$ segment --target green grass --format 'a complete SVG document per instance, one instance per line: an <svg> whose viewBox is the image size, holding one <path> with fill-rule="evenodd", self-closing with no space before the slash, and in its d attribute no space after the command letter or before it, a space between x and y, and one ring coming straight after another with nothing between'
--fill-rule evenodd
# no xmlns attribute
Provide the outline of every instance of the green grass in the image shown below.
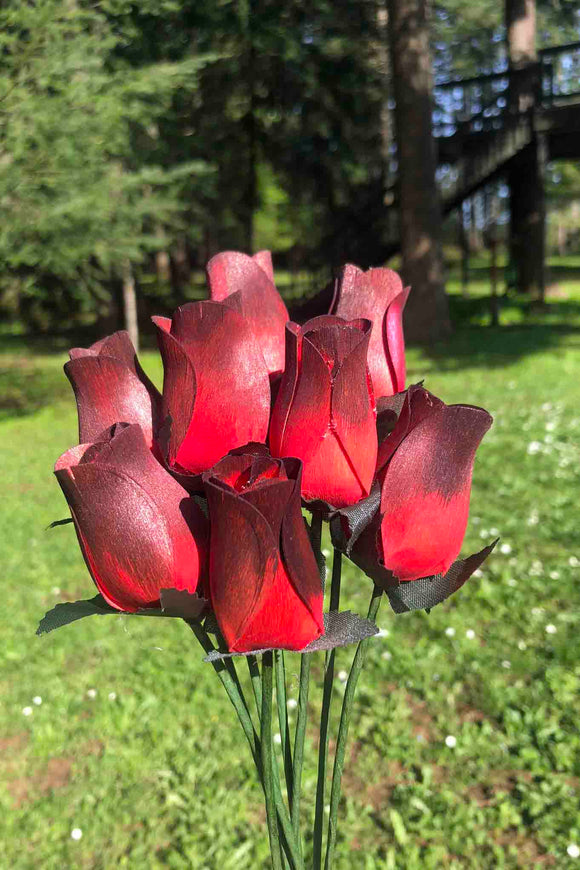
<svg viewBox="0 0 580 870"><path fill-rule="evenodd" d="M339 870L458 868L575 867L566 846L580 842L580 655L580 542L578 531L580 404L580 299L575 284L543 312L530 314L516 299L505 303L522 317L501 328L463 327L449 344L428 353L409 351L409 382L420 380L445 400L481 404L495 415L495 424L479 451L475 472L470 527L463 552L473 552L500 532L504 546L458 595L431 612L393 616L385 602L378 622L389 634L375 640L359 688L342 804L337 860ZM93 590L70 525L46 531L47 524L68 514L51 469L55 458L77 440L71 389L61 371L65 341L29 344L22 338L3 342L1 359L0 451L4 480L0 512L3 595L0 655L0 818L1 866L11 870L79 868L193 868L197 870L255 870L268 867L267 833L261 799L241 733L219 685L187 626L178 621L92 616L41 639L33 636L39 618L58 600L92 596ZM345 605L364 613L370 592L369 582L350 567L345 580ZM304 782L304 824L312 818L315 784L315 731L310 724ZM311 723L318 719L322 654L316 664ZM289 695L296 698L298 657L288 657ZM160 362L148 351L143 360L150 373L159 380ZM336 672L348 667L353 649L338 651ZM337 678L334 711L344 689ZM74 827L83 829L80 842L70 838ZM444 744L448 734L457 738L454 749Z"/></svg>

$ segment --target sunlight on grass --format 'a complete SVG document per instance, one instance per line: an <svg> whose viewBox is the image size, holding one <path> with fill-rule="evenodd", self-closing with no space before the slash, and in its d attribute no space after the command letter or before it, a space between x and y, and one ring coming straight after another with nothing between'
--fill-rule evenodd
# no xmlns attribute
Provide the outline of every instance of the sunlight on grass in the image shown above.
<svg viewBox="0 0 580 870"><path fill-rule="evenodd" d="M580 545L577 532L580 483L579 339L577 286L566 285L567 297L551 301L549 310L518 325L495 330L472 326L459 330L449 345L427 352L409 350L409 382L421 380L447 402L464 401L489 408L496 421L478 453L466 554L501 534L499 550L457 596L431 612L395 617L384 604L378 621L384 632L376 641L363 676L352 730L355 735L345 782L337 866L340 870L392 868L528 868L551 860L556 867L574 866L567 847L580 841L578 810L580 774L580 666L577 639L580 628ZM268 846L259 793L231 711L188 628L179 621L94 616L39 640L33 635L39 619L55 602L94 594L70 525L46 531L48 524L68 512L51 470L55 458L76 440L76 417L70 387L62 373L65 346L41 344L37 353L28 352L25 342L3 343L0 367L3 386L0 431L4 494L0 508L4 594L2 614L0 741L2 865L12 870L116 867L251 870L268 867ZM370 593L369 582L352 567L346 572L344 605L363 613ZM306 765L304 814L313 813L313 740ZM160 384L162 366L150 350L142 356L147 371ZM296 698L298 658L288 657L289 697ZM346 667L353 650L338 652L337 672ZM337 679L337 699L345 689ZM320 678L322 657L314 667Z"/></svg>

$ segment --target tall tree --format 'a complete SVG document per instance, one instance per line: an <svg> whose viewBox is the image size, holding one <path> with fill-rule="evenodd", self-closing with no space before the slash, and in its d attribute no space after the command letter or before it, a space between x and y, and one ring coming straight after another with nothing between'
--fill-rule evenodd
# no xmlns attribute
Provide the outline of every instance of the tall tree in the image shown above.
<svg viewBox="0 0 580 870"><path fill-rule="evenodd" d="M406 330L411 340L430 341L444 337L451 331L444 285L444 271L440 236L442 219L435 173L436 159L432 129L432 73L426 0L389 0L389 25L394 84L396 131L399 180L400 229L404 280L413 287L406 310Z"/></svg>
<svg viewBox="0 0 580 870"><path fill-rule="evenodd" d="M178 194L183 177L205 171L204 164L182 161L170 167L160 166L157 141L151 134L154 123L170 109L176 89L184 85L193 88L201 61L193 57L182 63L164 62L131 69L116 59L116 50L126 37L99 11L64 0L36 0L26 4L10 0L0 9L0 29L3 33L0 72L0 196L3 206L3 220L0 226L0 266L5 280L19 280L23 296L31 300L53 326L77 312L100 311L110 303L106 285L125 286L121 299L126 299L128 319L134 328L134 269L161 243L153 229L156 221L178 224L182 207Z"/></svg>
<svg viewBox="0 0 580 870"><path fill-rule="evenodd" d="M536 133L529 145L513 160L508 171L508 181L510 192L510 255L515 271L517 289L521 292L535 291L543 295L544 289L545 228L544 179L543 163L545 159L543 143ZM537 94L536 0L505 0L505 22L509 67L511 73L509 98L510 110L518 114L533 112Z"/></svg>

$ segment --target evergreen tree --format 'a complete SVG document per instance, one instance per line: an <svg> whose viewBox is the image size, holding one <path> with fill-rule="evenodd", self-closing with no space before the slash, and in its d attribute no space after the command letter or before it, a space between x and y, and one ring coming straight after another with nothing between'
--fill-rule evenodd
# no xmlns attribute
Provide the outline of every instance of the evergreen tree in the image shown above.
<svg viewBox="0 0 580 870"><path fill-rule="evenodd" d="M157 122L170 109L175 92L182 85L192 88L202 62L199 58L130 67L115 55L126 37L101 12L62 0L37 0L28 4L11 0L0 9L1 53L0 78L0 198L4 218L0 227L0 261L4 278L18 279L23 309L41 310L44 322L58 323L76 311L101 310L110 306L110 291L103 290L109 281L120 281L162 242L152 228L158 220L169 225L179 220L183 205L178 194L184 178L204 175L206 164L181 161L166 167L158 153Z"/></svg>

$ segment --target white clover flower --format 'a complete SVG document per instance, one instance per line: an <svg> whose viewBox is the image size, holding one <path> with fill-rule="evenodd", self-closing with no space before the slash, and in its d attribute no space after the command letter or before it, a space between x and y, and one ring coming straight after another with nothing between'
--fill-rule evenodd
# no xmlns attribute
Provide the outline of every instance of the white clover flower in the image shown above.
<svg viewBox="0 0 580 870"><path fill-rule="evenodd" d="M580 847L575 844L570 844L567 848L567 854L572 858L576 858L580 857Z"/></svg>
<svg viewBox="0 0 580 870"><path fill-rule="evenodd" d="M297 700L292 698L289 698L287 702L287 706L289 710L293 710L297 708L298 704Z"/></svg>
<svg viewBox="0 0 580 870"><path fill-rule="evenodd" d="M32 701L34 705L39 706L42 704L42 697L38 695L33 697Z"/></svg>
<svg viewBox="0 0 580 870"><path fill-rule="evenodd" d="M569 566L573 568L579 567L580 565L580 560L575 556L570 556L568 562Z"/></svg>
<svg viewBox="0 0 580 870"><path fill-rule="evenodd" d="M489 535L493 537L497 537L499 534L499 529L495 528L497 527L491 527L489 531Z"/></svg>
<svg viewBox="0 0 580 870"><path fill-rule="evenodd" d="M557 627L553 624L549 624L545 626L545 632L548 634L552 635L556 633L557 633Z"/></svg>
<svg viewBox="0 0 580 870"><path fill-rule="evenodd" d="M509 555L512 551L512 546L508 543L504 543L500 545L500 552L505 555Z"/></svg>
<svg viewBox="0 0 580 870"><path fill-rule="evenodd" d="M489 531L486 529L482 529L479 534L481 538L488 538L489 536Z"/></svg>
<svg viewBox="0 0 580 870"><path fill-rule="evenodd" d="M56 596L60 595L61 591L60 587L54 586L51 590L52 594Z"/></svg>
<svg viewBox="0 0 580 870"><path fill-rule="evenodd" d="M541 451L543 445L538 441L533 441L528 444L527 451L528 455L534 455Z"/></svg>
<svg viewBox="0 0 580 870"><path fill-rule="evenodd" d="M538 512L535 508L530 515L527 520L527 525L531 526L536 525L539 523L539 516Z"/></svg>
<svg viewBox="0 0 580 870"><path fill-rule="evenodd" d="M551 579L556 580L560 579L560 575L559 571L555 570L553 571L551 571L549 575Z"/></svg>
<svg viewBox="0 0 580 870"><path fill-rule="evenodd" d="M518 643L518 648L520 651L524 651L527 649L527 645L525 641L521 640Z"/></svg>
<svg viewBox="0 0 580 870"><path fill-rule="evenodd" d="M511 587L516 587L518 584L517 580L513 578L509 578L507 581L507 585Z"/></svg>
<svg viewBox="0 0 580 870"><path fill-rule="evenodd" d="M73 840L78 841L82 838L83 834L82 830L79 828L73 828L70 835Z"/></svg>
<svg viewBox="0 0 580 870"><path fill-rule="evenodd" d="M390 651L386 650L381 654L382 659L387 660L387 661L392 659L392 655Z"/></svg>
<svg viewBox="0 0 580 870"><path fill-rule="evenodd" d="M508 660L503 660L501 664L504 669L510 669L511 667L511 662Z"/></svg>
<svg viewBox="0 0 580 870"><path fill-rule="evenodd" d="M454 637L456 633L456 632L455 628L450 626L445 630L445 634L449 637Z"/></svg>
<svg viewBox="0 0 580 870"><path fill-rule="evenodd" d="M22 710L22 714L26 717L30 717L33 713L33 708L30 706L25 706Z"/></svg>
<svg viewBox="0 0 580 870"><path fill-rule="evenodd" d="M338 679L341 683L345 683L348 679L348 675L347 671L343 670L342 670L338 672Z"/></svg>
<svg viewBox="0 0 580 870"><path fill-rule="evenodd" d="M546 422L545 427L546 432L551 432L555 431L557 425L556 421L551 420L551 421Z"/></svg>
<svg viewBox="0 0 580 870"><path fill-rule="evenodd" d="M108 700L111 701L115 701L117 697L116 692L112 691L108 694Z"/></svg>
<svg viewBox="0 0 580 870"><path fill-rule="evenodd" d="M451 735L447 735L445 739L445 743L447 747L451 748L455 748L457 743L457 740L455 736Z"/></svg>
<svg viewBox="0 0 580 870"><path fill-rule="evenodd" d="M472 629L467 629L465 633L466 638L470 640L471 640L475 639L476 635L475 631Z"/></svg>
<svg viewBox="0 0 580 870"><path fill-rule="evenodd" d="M93 688L89 688L86 693L88 698L93 699L95 699L97 695L97 690Z"/></svg>
<svg viewBox="0 0 580 870"><path fill-rule="evenodd" d="M541 616L545 612L543 607L535 607L531 609L531 614L535 617Z"/></svg>

